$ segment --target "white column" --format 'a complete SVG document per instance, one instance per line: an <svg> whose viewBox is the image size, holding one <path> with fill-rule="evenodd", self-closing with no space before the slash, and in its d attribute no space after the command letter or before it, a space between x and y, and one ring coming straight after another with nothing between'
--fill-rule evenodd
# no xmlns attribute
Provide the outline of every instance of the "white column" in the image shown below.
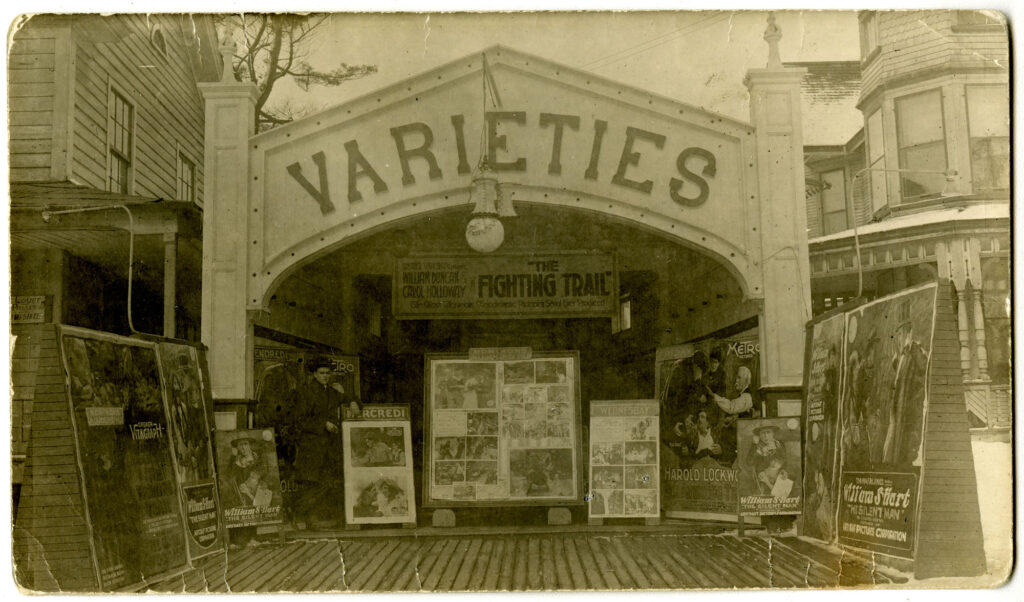
<svg viewBox="0 0 1024 602"><path fill-rule="evenodd" d="M802 387L804 328L811 315L808 248L807 244L800 89L806 69L784 67L778 57L777 44L781 34L770 16L765 38L769 44L769 62L766 68L749 70L744 81L750 92L751 123L756 127L756 153L760 218L759 222L764 290L764 299L760 327L762 387Z"/></svg>
<svg viewBox="0 0 1024 602"><path fill-rule="evenodd" d="M230 67L234 48L228 40L221 48L224 70L221 82L198 84L206 104L204 183L202 317L202 341L208 348L212 395L219 399L247 399L251 392L247 360L252 328L247 318L247 243L250 237L247 230L248 138L253 135L256 89L254 84L236 82Z"/></svg>

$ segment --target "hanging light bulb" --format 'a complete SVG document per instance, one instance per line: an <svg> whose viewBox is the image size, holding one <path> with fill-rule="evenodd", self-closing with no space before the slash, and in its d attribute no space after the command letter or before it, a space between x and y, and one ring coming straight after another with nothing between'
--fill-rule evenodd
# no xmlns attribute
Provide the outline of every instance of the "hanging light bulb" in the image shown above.
<svg viewBox="0 0 1024 602"><path fill-rule="evenodd" d="M472 216L467 224L465 233L467 242L474 250L483 253L493 252L500 247L504 240L504 226L500 220L497 206L500 201L499 197L500 193L497 180L484 157L473 176L470 200L474 205Z"/></svg>

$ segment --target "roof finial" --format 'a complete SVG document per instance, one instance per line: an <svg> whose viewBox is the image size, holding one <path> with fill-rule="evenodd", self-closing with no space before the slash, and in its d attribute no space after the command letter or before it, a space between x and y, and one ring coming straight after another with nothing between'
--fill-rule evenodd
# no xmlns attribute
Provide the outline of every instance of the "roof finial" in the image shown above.
<svg viewBox="0 0 1024 602"><path fill-rule="evenodd" d="M769 53L767 65L768 68L781 68L783 65L780 57L778 44L782 36L781 28L775 22L775 17L774 13L769 13L767 19L768 23L763 37L769 46Z"/></svg>
<svg viewBox="0 0 1024 602"><path fill-rule="evenodd" d="M234 39L234 30L229 26L224 29L223 34L220 41L219 50L222 60L222 68L221 83L234 83L237 81L235 77L233 66L233 59L238 45Z"/></svg>

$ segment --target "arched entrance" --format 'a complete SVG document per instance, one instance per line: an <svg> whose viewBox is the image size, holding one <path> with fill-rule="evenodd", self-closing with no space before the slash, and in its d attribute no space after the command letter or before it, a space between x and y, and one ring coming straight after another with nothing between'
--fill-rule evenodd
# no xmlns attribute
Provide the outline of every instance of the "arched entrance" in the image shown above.
<svg viewBox="0 0 1024 602"><path fill-rule="evenodd" d="M672 288L696 274L722 273L708 282L731 282L734 287L697 308L661 309L651 336L662 339L666 331L697 336L734 317L760 316L763 353L762 384L798 388L802 370L802 327L810 311L805 229L802 213L802 170L798 95L801 70L779 68L752 71L748 76L754 125L745 124L505 48L495 47L485 52L492 76L501 90L503 106L480 114L483 58L474 55L295 123L252 138L244 116L252 104L252 86L231 82L203 85L207 103L207 195L210 200L204 216L204 340L209 346L214 397L225 399L251 399L253 327L274 316L273 298L311 264L357 250L361 243L391 246L391 253L369 252L379 275L395 274L396 251L450 251L472 257L460 232L472 207L468 204L471 166L480 154L487 154L505 193L522 217L509 219L510 238L501 252L558 253L588 248L623 261L645 236L672 250L663 266L649 253L642 257L644 269L658 275L659 300L686 297ZM705 322L686 318L726 299L716 317ZM341 323L354 321L353 307L340 309ZM478 132L485 132L485 148L475 148ZM605 229L623 243L609 246Z"/></svg>

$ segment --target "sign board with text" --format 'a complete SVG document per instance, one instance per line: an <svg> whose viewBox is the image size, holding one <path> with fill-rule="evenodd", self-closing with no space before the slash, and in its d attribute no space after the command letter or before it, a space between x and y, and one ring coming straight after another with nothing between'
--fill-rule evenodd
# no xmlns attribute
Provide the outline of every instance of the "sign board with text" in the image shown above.
<svg viewBox="0 0 1024 602"><path fill-rule="evenodd" d="M367 404L357 413L346 406L342 426L344 454L345 511L347 524L416 523L411 432L411 416L409 406L396 404Z"/></svg>
<svg viewBox="0 0 1024 602"><path fill-rule="evenodd" d="M550 255L487 255L411 256L397 260L393 286L394 315L400 319L445 319L569 317L609 317L616 312L619 294L617 276L613 256L605 254L559 253Z"/></svg>

